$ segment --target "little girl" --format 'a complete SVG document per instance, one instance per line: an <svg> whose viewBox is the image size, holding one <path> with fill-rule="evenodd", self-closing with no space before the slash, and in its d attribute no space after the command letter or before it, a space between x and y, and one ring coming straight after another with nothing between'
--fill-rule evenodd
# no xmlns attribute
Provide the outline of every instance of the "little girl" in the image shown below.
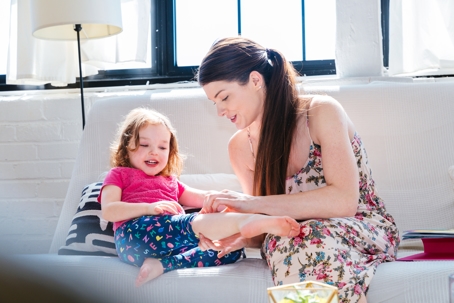
<svg viewBox="0 0 454 303"><path fill-rule="evenodd" d="M166 272L181 268L211 266L233 263L240 258L242 251L238 250L220 258L212 250L202 251L198 246L198 237L200 233L211 239L221 239L239 233L248 238L267 233L288 237L295 237L299 232L299 225L293 218L227 212L205 214L191 213L186 215L181 205L202 208L205 197L209 192L195 189L181 183L178 179L182 169L182 157L179 153L175 132L167 117L153 110L138 107L129 113L119 129L117 139L111 147L111 160L112 168L106 176L98 199L101 203L103 219L114 222L113 226L117 253L123 262L141 267L135 283L140 286Z"/></svg>

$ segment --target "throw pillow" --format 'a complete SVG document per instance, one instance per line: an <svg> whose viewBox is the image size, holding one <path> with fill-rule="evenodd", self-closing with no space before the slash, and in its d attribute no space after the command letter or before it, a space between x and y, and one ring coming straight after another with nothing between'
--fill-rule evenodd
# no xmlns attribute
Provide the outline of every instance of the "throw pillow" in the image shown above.
<svg viewBox="0 0 454 303"><path fill-rule="evenodd" d="M98 196L103 182L88 184L83 190L79 205L76 213L73 218L66 241L66 245L61 247L58 252L59 255L89 255L112 256L117 256L114 240L114 236L112 227L112 223L101 218L101 205L97 201Z"/></svg>

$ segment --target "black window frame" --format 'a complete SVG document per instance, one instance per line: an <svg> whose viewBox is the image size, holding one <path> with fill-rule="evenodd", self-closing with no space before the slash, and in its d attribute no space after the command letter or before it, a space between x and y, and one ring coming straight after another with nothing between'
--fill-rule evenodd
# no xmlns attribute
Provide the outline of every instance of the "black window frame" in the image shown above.
<svg viewBox="0 0 454 303"><path fill-rule="evenodd" d="M124 86L128 86L165 83L173 83L193 81L197 66L190 66L180 67L176 66L176 44L175 21L175 0L151 0L151 46L152 68L138 69L106 70L100 70L97 75L89 76L83 78L84 88L95 87ZM303 76L326 75L331 75L336 74L335 60L312 60L310 61L296 61L292 62L297 71ZM50 84L36 86L32 85L6 85L6 75L0 75L0 91L31 90L57 89L80 88L79 77L76 83L72 83L64 87L55 87ZM383 39L383 53L384 66L388 67L389 25L389 0L381 0L381 16ZM302 1L303 44L303 59L305 58L304 15L304 0ZM239 9L241 6L241 0L237 0Z"/></svg>

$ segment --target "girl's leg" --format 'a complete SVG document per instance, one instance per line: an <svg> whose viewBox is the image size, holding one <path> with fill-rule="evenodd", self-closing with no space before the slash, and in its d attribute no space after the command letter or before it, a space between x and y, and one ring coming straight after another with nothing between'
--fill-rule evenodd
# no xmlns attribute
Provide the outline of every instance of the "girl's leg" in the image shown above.
<svg viewBox="0 0 454 303"><path fill-rule="evenodd" d="M191 223L197 215L196 213L185 215L173 215L156 216L152 218L153 225L149 230L149 235L159 242L154 244L155 247L165 247L170 248L167 255L156 258L147 258L143 263L136 281L136 286L140 286L166 272L182 268L216 266L233 263L240 259L243 252L242 249L233 252L221 258L217 258L217 253L211 250L203 251L198 247L198 239L193 230Z"/></svg>
<svg viewBox="0 0 454 303"><path fill-rule="evenodd" d="M147 233L146 228L142 228L143 221L147 219L147 217L142 217L126 222L115 231L115 243L118 256L124 262L139 267L143 265L144 259L151 256L154 252L152 248L147 244L149 236ZM154 254L157 258L158 254Z"/></svg>
<svg viewBox="0 0 454 303"><path fill-rule="evenodd" d="M192 231L190 223L196 214L190 214L186 215L181 215L173 216L169 215L159 216L143 216L126 222L118 228L115 234L115 240L117 252L121 259L125 262L140 267L146 258L161 258L167 256L181 253L181 249L188 250L186 249L198 246L198 240Z"/></svg>
<svg viewBox="0 0 454 303"><path fill-rule="evenodd" d="M160 258L181 253L181 249L196 248L199 241L196 235L200 233L213 240L222 239L240 232L244 237L251 238L265 233L269 233L280 236L293 237L299 234L299 224L292 218L285 216L270 216L254 214L226 213L220 213L200 214L193 213L182 215L144 216L127 222L116 231L116 243L117 253L124 262L141 266L145 259L150 257Z"/></svg>
<svg viewBox="0 0 454 303"><path fill-rule="evenodd" d="M129 221L119 228L117 246L117 252L124 262L142 267L135 282L138 286L166 272L174 269L201 266L213 266L235 262L242 255L240 250L218 259L216 254L212 251L201 252L199 249L193 250L198 244L197 234L201 233L212 239L221 239L240 232L246 237L251 237L265 233L271 233L278 235L292 237L299 233L299 224L293 219L289 217L282 217L233 213L199 214L194 213L185 215L145 216ZM148 258L156 258L154 260Z"/></svg>
<svg viewBox="0 0 454 303"><path fill-rule="evenodd" d="M120 259L124 262L141 268L138 276L136 280L136 285L138 286L160 275L164 272L164 266L160 259L180 252L190 248L196 247L198 242L190 227L190 223L194 215L184 215L173 218L173 216L143 216L126 222L115 231L115 241L117 253ZM191 234L187 231L186 225L191 230Z"/></svg>
<svg viewBox="0 0 454 303"><path fill-rule="evenodd" d="M140 270L135 282L135 286L138 287L155 278L163 274L164 270L160 261L160 260L152 258L147 258L145 260L140 268Z"/></svg>
<svg viewBox="0 0 454 303"><path fill-rule="evenodd" d="M202 251L199 247L195 247L184 252L180 254L167 257L161 259L161 261L164 266L164 272L168 272L177 269L185 268L206 267L223 265L233 263L240 259L243 253L243 249L238 250L230 253L220 258L217 257L217 252L212 250Z"/></svg>
<svg viewBox="0 0 454 303"><path fill-rule="evenodd" d="M287 216L271 216L256 214L226 213L211 213L209 214L200 214L195 217L192 223L192 228L197 235L201 233L208 238L214 240L219 240L240 232L244 237L251 238L266 233L292 238L299 234L300 226L294 219Z"/></svg>
<svg viewBox="0 0 454 303"><path fill-rule="evenodd" d="M177 269L185 268L206 267L223 265L233 263L240 259L243 252L243 249L232 252L221 258L217 258L217 253L211 250L201 251L199 247L195 247L180 254L170 256L159 259L149 258L146 259L140 269L139 274L136 280L136 287L140 286L164 273Z"/></svg>

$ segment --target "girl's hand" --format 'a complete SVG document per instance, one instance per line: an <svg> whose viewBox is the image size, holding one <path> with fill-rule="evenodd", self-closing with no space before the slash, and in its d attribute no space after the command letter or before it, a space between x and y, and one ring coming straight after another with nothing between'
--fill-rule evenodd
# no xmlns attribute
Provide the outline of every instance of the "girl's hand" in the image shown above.
<svg viewBox="0 0 454 303"><path fill-rule="evenodd" d="M205 237L199 232L199 243L198 245L202 251L210 250L218 251L217 257L220 258L224 256L233 251L246 247L248 243L248 239L241 236L241 234L239 233L223 239L213 241Z"/></svg>
<svg viewBox="0 0 454 303"><path fill-rule="evenodd" d="M256 197L228 190L223 190L220 192L210 192L205 195L204 203L200 213L211 213L223 211L224 212L254 213L253 208L252 202Z"/></svg>
<svg viewBox="0 0 454 303"><path fill-rule="evenodd" d="M172 201L158 201L160 202L155 202L150 204L149 209L149 214L152 215L170 214L173 215L183 214L185 213L183 208L178 202Z"/></svg>

